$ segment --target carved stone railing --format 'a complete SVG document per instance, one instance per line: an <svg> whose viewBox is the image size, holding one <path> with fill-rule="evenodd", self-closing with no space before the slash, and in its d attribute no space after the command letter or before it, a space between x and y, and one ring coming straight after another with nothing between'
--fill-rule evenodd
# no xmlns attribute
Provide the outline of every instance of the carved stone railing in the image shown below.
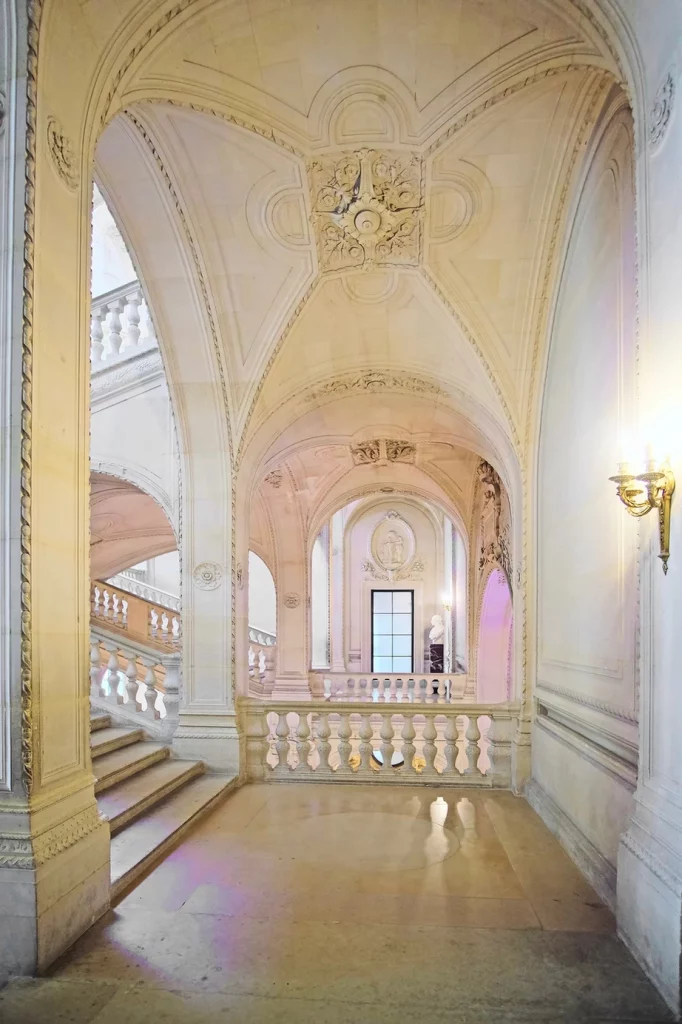
<svg viewBox="0 0 682 1024"><path fill-rule="evenodd" d="M133 574L132 570L126 570L109 579L105 584L141 598L157 606L179 613L181 609L181 598L157 587L152 586Z"/></svg>
<svg viewBox="0 0 682 1024"><path fill-rule="evenodd" d="M110 712L115 719L141 727L156 737L171 739L177 725L180 694L181 656L179 652L161 653L146 645L120 639L108 630L95 627L90 630L90 691L91 705L98 710Z"/></svg>
<svg viewBox="0 0 682 1024"><path fill-rule="evenodd" d="M248 649L249 683L249 694L258 697L266 697L272 695L275 679L276 647L250 642ZM251 638L251 629L249 629L249 638Z"/></svg>
<svg viewBox="0 0 682 1024"><path fill-rule="evenodd" d="M248 636L250 644L252 644L264 647L269 646L274 646L276 643L276 636L266 631L250 626L248 628Z"/></svg>
<svg viewBox="0 0 682 1024"><path fill-rule="evenodd" d="M179 648L181 641L181 617L179 613L170 610L163 606L101 581L94 581L91 585L91 624L104 626L109 629L145 644L151 644L154 648L170 653Z"/></svg>
<svg viewBox="0 0 682 1024"><path fill-rule="evenodd" d="M512 703L492 705L469 704L451 705L434 703L415 706L403 703L401 707L353 702L319 702L266 701L240 697L238 704L240 727L245 736L245 774L248 780L272 782L367 782L422 785L510 788L511 779L511 746L520 706Z"/></svg>
<svg viewBox="0 0 682 1024"><path fill-rule="evenodd" d="M467 675L456 673L447 674L395 673L335 673L315 672L310 674L311 690L315 697L338 700L378 701L383 700L418 702L430 701L436 698L442 701L461 701L465 697L468 679Z"/></svg>
<svg viewBox="0 0 682 1024"><path fill-rule="evenodd" d="M91 299L91 361L93 370L112 364L144 350L157 347L157 341L144 297L138 280Z"/></svg>

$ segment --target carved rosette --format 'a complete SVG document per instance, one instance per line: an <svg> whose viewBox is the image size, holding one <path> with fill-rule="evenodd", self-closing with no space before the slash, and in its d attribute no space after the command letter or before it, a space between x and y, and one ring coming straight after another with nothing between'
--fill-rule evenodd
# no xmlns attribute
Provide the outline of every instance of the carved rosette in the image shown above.
<svg viewBox="0 0 682 1024"><path fill-rule="evenodd" d="M651 112L649 122L649 142L652 147L658 146L662 141L665 135L671 118L675 94L675 83L672 73L668 72L658 90Z"/></svg>
<svg viewBox="0 0 682 1024"><path fill-rule="evenodd" d="M213 562L203 562L196 566L192 574L194 584L198 589L208 591L215 590L220 586L222 578L222 571L221 566Z"/></svg>
<svg viewBox="0 0 682 1024"><path fill-rule="evenodd" d="M286 593L283 598L283 602L286 607L290 609L294 609L299 606L301 601L300 596L296 593Z"/></svg>
<svg viewBox="0 0 682 1024"><path fill-rule="evenodd" d="M328 272L385 265L413 266L418 264L421 250L423 212L422 161L417 154L364 149L354 153L341 153L313 159L308 168L315 230L321 271Z"/></svg>

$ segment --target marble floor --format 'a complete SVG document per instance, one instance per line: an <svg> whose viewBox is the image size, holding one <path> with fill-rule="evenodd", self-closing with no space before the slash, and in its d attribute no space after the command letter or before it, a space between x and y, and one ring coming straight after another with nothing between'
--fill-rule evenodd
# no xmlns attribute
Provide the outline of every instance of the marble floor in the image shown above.
<svg viewBox="0 0 682 1024"><path fill-rule="evenodd" d="M614 934L613 918L530 807L510 794L475 791L294 784L245 787L230 797L177 849L66 954L43 980L15 981L0 992L1 1024L207 1024L247 1022L318 1024L419 1021L428 1024L488 1024L672 1020L660 999Z"/></svg>

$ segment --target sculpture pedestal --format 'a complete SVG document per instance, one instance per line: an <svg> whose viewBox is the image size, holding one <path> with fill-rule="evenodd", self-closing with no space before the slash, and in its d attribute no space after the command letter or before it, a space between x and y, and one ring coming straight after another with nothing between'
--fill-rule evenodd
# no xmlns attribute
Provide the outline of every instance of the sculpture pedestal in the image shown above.
<svg viewBox="0 0 682 1024"><path fill-rule="evenodd" d="M444 672L444 645L441 643L432 643L429 648L430 652L430 672L439 674Z"/></svg>

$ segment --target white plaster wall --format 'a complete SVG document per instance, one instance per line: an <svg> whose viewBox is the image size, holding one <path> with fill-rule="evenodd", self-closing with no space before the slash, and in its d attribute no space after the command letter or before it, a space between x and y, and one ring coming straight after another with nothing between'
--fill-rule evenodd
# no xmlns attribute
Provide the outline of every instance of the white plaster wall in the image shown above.
<svg viewBox="0 0 682 1024"><path fill-rule="evenodd" d="M93 469L124 476L157 499L161 498L174 522L178 506L178 463L175 435L168 390L165 380L157 376L151 383L121 391L109 399L98 399L91 410L91 439L90 444L91 464Z"/></svg>
<svg viewBox="0 0 682 1024"><path fill-rule="evenodd" d="M277 627L276 594L274 581L267 566L258 555L250 550L248 563L249 581L249 592L248 596L249 614L249 626L271 633L276 635Z"/></svg>
<svg viewBox="0 0 682 1024"><path fill-rule="evenodd" d="M636 526L621 506L607 477L616 472L618 441L634 411L634 252L629 115L622 111L608 127L594 153L580 195L564 265L551 342L542 417L538 477L537 695L550 717L560 715L560 725L538 716L533 743L533 779L583 836L583 865L592 875L601 870L600 890L613 902L613 880L620 832L626 827L631 808L637 736L635 682Z"/></svg>
<svg viewBox="0 0 682 1024"><path fill-rule="evenodd" d="M148 560L145 564L147 571L147 581L152 585L176 597L180 597L180 574L179 551L173 551Z"/></svg>
<svg viewBox="0 0 682 1024"><path fill-rule="evenodd" d="M92 239L91 294L96 297L135 280L137 276L117 226L100 192L95 185L93 190Z"/></svg>
<svg viewBox="0 0 682 1024"><path fill-rule="evenodd" d="M441 513L430 513L415 503L402 499L371 504L358 518L349 518L344 545L345 609L346 633L345 637L346 665L349 671L371 671L371 589L414 589L414 671L419 672L424 670L424 651L428 644L431 615L442 614L443 564L443 530ZM392 508L411 526L416 538L416 555L424 561L424 571L415 573L415 579L389 581L375 580L362 569L362 562L370 557L370 541L375 528Z"/></svg>

